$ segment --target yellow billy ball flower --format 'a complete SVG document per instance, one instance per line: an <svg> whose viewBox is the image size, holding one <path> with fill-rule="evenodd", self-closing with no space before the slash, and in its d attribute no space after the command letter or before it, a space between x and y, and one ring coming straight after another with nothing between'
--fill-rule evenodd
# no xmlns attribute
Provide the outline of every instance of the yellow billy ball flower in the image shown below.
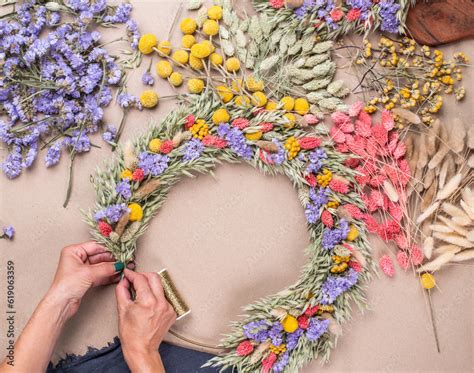
<svg viewBox="0 0 474 373"><path fill-rule="evenodd" d="M156 71L159 77L160 76L162 78L168 78L171 74L173 71L172 67L169 61L163 60L164 61L159 61L156 65Z"/></svg>
<svg viewBox="0 0 474 373"><path fill-rule="evenodd" d="M249 106L250 104L250 99L246 96L242 96L240 95L235 97L235 104L239 106Z"/></svg>
<svg viewBox="0 0 474 373"><path fill-rule="evenodd" d="M207 14L208 14L208 18L214 20L219 20L221 19L223 15L223 11L221 6L216 5L209 8Z"/></svg>
<svg viewBox="0 0 474 373"><path fill-rule="evenodd" d="M267 99L266 95L262 92L260 91L258 91L252 94L252 103L254 106L261 107L265 106L268 100Z"/></svg>
<svg viewBox="0 0 474 373"><path fill-rule="evenodd" d="M261 91L265 90L264 89L264 85L263 80L259 80L255 79L253 75L250 75L246 80L246 85L248 90L252 92Z"/></svg>
<svg viewBox="0 0 474 373"><path fill-rule="evenodd" d="M135 203L132 203L128 205L129 210L130 208L129 220L132 221L140 221L143 217L143 212L142 208L139 204Z"/></svg>
<svg viewBox="0 0 474 373"><path fill-rule="evenodd" d="M121 172L120 177L120 179L127 179L132 180L133 175L131 171L129 169L125 169Z"/></svg>
<svg viewBox="0 0 474 373"><path fill-rule="evenodd" d="M183 78L181 74L177 72L174 72L170 75L169 80L170 84L174 86L175 87L177 87L181 85L183 81Z"/></svg>
<svg viewBox="0 0 474 373"><path fill-rule="evenodd" d="M219 31L219 27L218 23L215 20L209 19L205 21L203 25L202 30L206 35L212 36L216 35Z"/></svg>
<svg viewBox="0 0 474 373"><path fill-rule="evenodd" d="M219 86L217 87L216 88L217 92L222 101L225 103L229 102L233 97L234 96L232 92L228 87L223 86Z"/></svg>
<svg viewBox="0 0 474 373"><path fill-rule="evenodd" d="M294 111L299 114L302 115L304 115L308 113L309 111L309 105L308 101L304 98L297 98L294 103Z"/></svg>
<svg viewBox="0 0 474 373"><path fill-rule="evenodd" d="M174 52L172 56L173 61L183 65L187 63L189 59L189 53L183 50L178 50Z"/></svg>
<svg viewBox="0 0 474 373"><path fill-rule="evenodd" d="M235 72L239 70L240 68L240 63L238 59L234 57L230 57L226 62L226 67L227 71L231 72Z"/></svg>
<svg viewBox="0 0 474 373"><path fill-rule="evenodd" d="M230 120L230 116L226 109L222 108L218 109L213 113L212 119L213 123L217 125L217 124L224 123L228 122Z"/></svg>
<svg viewBox="0 0 474 373"><path fill-rule="evenodd" d="M150 151L156 153L158 153L160 150L162 143L160 139L156 138L150 141L148 146Z"/></svg>
<svg viewBox="0 0 474 373"><path fill-rule="evenodd" d="M273 101L268 101L266 105L265 109L269 111L276 110L278 105L278 104Z"/></svg>
<svg viewBox="0 0 474 373"><path fill-rule="evenodd" d="M193 68L195 70L202 70L204 67L202 60L202 59L196 57L191 54L189 57L189 63L192 69Z"/></svg>
<svg viewBox="0 0 474 373"><path fill-rule="evenodd" d="M145 54L149 54L153 52L153 48L157 45L158 41L157 37L153 34L149 33L141 36L139 40L138 47L141 53Z"/></svg>
<svg viewBox="0 0 474 373"><path fill-rule="evenodd" d="M280 102L282 105L283 110L290 111L292 111L294 107L295 101L292 97L288 96L284 96L280 101Z"/></svg>
<svg viewBox="0 0 474 373"><path fill-rule="evenodd" d="M158 103L158 95L155 91L151 90L144 90L140 96L140 101L143 107L148 108L154 108Z"/></svg>
<svg viewBox="0 0 474 373"><path fill-rule="evenodd" d="M189 48L196 43L196 40L194 36L192 35L185 35L182 37L182 41L181 43L183 48Z"/></svg>
<svg viewBox="0 0 474 373"><path fill-rule="evenodd" d="M192 78L194 79L190 79L187 84L188 88L191 93L197 94L201 93L204 89L204 81L200 79Z"/></svg>
<svg viewBox="0 0 474 373"><path fill-rule="evenodd" d="M256 131L258 132L246 133L245 132L245 137L249 140L253 141L257 141L261 139L263 135L263 132L261 131Z"/></svg>
<svg viewBox="0 0 474 373"><path fill-rule="evenodd" d="M293 316L291 315L287 315L281 322L282 325L285 332L289 333L293 333L298 327L298 323L297 319Z"/></svg>
<svg viewBox="0 0 474 373"><path fill-rule="evenodd" d="M181 21L180 25L180 29L183 33L184 34L192 34L196 31L197 27L197 24L195 20L191 18L185 18Z"/></svg>
<svg viewBox="0 0 474 373"><path fill-rule="evenodd" d="M157 49L163 54L169 56L171 52L171 44L169 41L163 40L165 41L161 41L158 45L158 47Z"/></svg>
<svg viewBox="0 0 474 373"><path fill-rule="evenodd" d="M219 66L222 65L223 61L223 57L219 54L217 53L213 53L210 55L210 59L211 63L215 66Z"/></svg>
<svg viewBox="0 0 474 373"><path fill-rule="evenodd" d="M351 224L350 227L349 231L347 235L346 240L350 241L354 241L359 236L359 232L355 226Z"/></svg>
<svg viewBox="0 0 474 373"><path fill-rule="evenodd" d="M423 288L428 290L433 288L436 284L435 278L432 274L426 273L425 273L421 276L420 280Z"/></svg>
<svg viewBox="0 0 474 373"><path fill-rule="evenodd" d="M213 53L215 51L215 47L211 41L209 40L204 40L200 43L203 44L208 45L210 48L211 53Z"/></svg>
<svg viewBox="0 0 474 373"><path fill-rule="evenodd" d="M287 121L284 125L284 127L288 128L292 128L295 126L296 122L296 117L291 113L287 113L283 115L285 117Z"/></svg>
<svg viewBox="0 0 474 373"><path fill-rule="evenodd" d="M212 52L212 49L209 44L203 43L195 43L191 48L191 55L197 58L205 58L209 56Z"/></svg>
<svg viewBox="0 0 474 373"><path fill-rule="evenodd" d="M242 79L236 79L232 81L231 86L232 90L234 93L238 93L242 91L243 86L243 82Z"/></svg>

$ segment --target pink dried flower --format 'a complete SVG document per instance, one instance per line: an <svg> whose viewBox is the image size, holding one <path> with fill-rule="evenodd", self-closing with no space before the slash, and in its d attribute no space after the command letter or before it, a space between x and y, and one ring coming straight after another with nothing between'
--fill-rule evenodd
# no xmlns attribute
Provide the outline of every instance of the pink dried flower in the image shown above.
<svg viewBox="0 0 474 373"><path fill-rule="evenodd" d="M224 139L214 135L206 135L203 139L202 141L205 146L221 149L227 146L227 141Z"/></svg>
<svg viewBox="0 0 474 373"><path fill-rule="evenodd" d="M406 234L401 233L396 235L395 234L394 240L397 245L400 249L404 250L408 249L408 241L405 235Z"/></svg>
<svg viewBox="0 0 474 373"><path fill-rule="evenodd" d="M161 144L160 151L161 153L166 154L170 153L173 150L174 146L173 141L171 140L166 140Z"/></svg>
<svg viewBox="0 0 474 373"><path fill-rule="evenodd" d="M344 143L340 143L336 145L336 150L341 153L345 153L349 152L349 146L348 148L347 144Z"/></svg>
<svg viewBox="0 0 474 373"><path fill-rule="evenodd" d="M389 255L385 255L381 257L379 261L379 265L381 269L384 273L386 275L389 277L393 277L395 273L393 264L392 260Z"/></svg>
<svg viewBox="0 0 474 373"><path fill-rule="evenodd" d="M329 228L332 228L334 224L334 222L331 214L328 210L324 209L321 215L321 220L324 225Z"/></svg>
<svg viewBox="0 0 474 373"><path fill-rule="evenodd" d="M381 119L383 127L388 131L392 130L394 127L394 121L392 116L388 110L383 110L382 113L382 119Z"/></svg>
<svg viewBox="0 0 474 373"><path fill-rule="evenodd" d="M271 131L273 128L273 124L268 122L263 122L259 124L260 127L262 132L265 133Z"/></svg>
<svg viewBox="0 0 474 373"><path fill-rule="evenodd" d="M345 134L340 130L336 127L332 127L330 130L330 135L333 140L337 143L344 143L345 141Z"/></svg>
<svg viewBox="0 0 474 373"><path fill-rule="evenodd" d="M354 8L350 9L346 16L347 19L351 22L355 21L359 19L361 15L361 10L357 8Z"/></svg>
<svg viewBox="0 0 474 373"><path fill-rule="evenodd" d="M401 268L405 271L408 269L409 263L409 259L407 254L405 251L399 250L397 253L396 258L398 263Z"/></svg>
<svg viewBox="0 0 474 373"><path fill-rule="evenodd" d="M403 211L401 207L398 203L395 203L390 201L388 205L389 209L389 213L390 215L395 221L399 222L402 220L404 213L403 215Z"/></svg>
<svg viewBox="0 0 474 373"><path fill-rule="evenodd" d="M319 309L319 305L316 305L312 307L309 307L305 310L304 315L308 316L306 317L311 317L316 314L316 313Z"/></svg>
<svg viewBox="0 0 474 373"><path fill-rule="evenodd" d="M329 188L333 191L339 193L344 194L348 193L349 189L348 185L342 181L333 178L330 182L329 184Z"/></svg>
<svg viewBox="0 0 474 373"><path fill-rule="evenodd" d="M277 355L276 354L272 352L267 357L262 360L262 369L263 373L269 373L272 368L274 364L277 359Z"/></svg>
<svg viewBox="0 0 474 373"><path fill-rule="evenodd" d="M315 175L314 174L310 174L306 176L305 175L305 179L311 187L313 187L317 185L317 179Z"/></svg>
<svg viewBox="0 0 474 373"><path fill-rule="evenodd" d="M396 147L393 151L392 153L395 159L397 159L401 158L405 155L406 151L406 145L402 142L398 142L397 146Z"/></svg>
<svg viewBox="0 0 474 373"><path fill-rule="evenodd" d="M297 318L298 324L299 327L304 330L308 328L309 324L309 319L306 315L302 315Z"/></svg>
<svg viewBox="0 0 474 373"><path fill-rule="evenodd" d="M285 0L269 0L269 3L273 8L278 9L282 8L285 4Z"/></svg>
<svg viewBox="0 0 474 373"><path fill-rule="evenodd" d="M262 149L260 149L259 156L260 159L263 163L271 165L275 163L274 162L270 156L270 153L267 152Z"/></svg>
<svg viewBox="0 0 474 373"><path fill-rule="evenodd" d="M360 160L357 158L350 158L346 160L345 160L344 164L345 166L353 169L357 167L360 163Z"/></svg>
<svg viewBox="0 0 474 373"><path fill-rule="evenodd" d="M109 237L111 233L113 230L111 226L106 222L101 220L98 224L98 229L102 236L107 237Z"/></svg>
<svg viewBox="0 0 474 373"><path fill-rule="evenodd" d="M313 137L304 137L298 139L298 142L301 148L305 150L310 150L315 149L315 148L320 146L321 145L321 141L319 138Z"/></svg>
<svg viewBox="0 0 474 373"><path fill-rule="evenodd" d="M193 114L189 114L185 119L185 128L188 129L195 123L195 116Z"/></svg>
<svg viewBox="0 0 474 373"><path fill-rule="evenodd" d="M237 118L232 121L232 126L233 126L241 130L242 130L249 126L249 120L244 118Z"/></svg>
<svg viewBox="0 0 474 373"><path fill-rule="evenodd" d="M364 103L360 101L359 101L355 103L349 108L348 114L349 112L349 116L354 117L358 116L364 106Z"/></svg>
<svg viewBox="0 0 474 373"><path fill-rule="evenodd" d="M388 132L386 128L379 124L378 124L372 127L372 135L377 142L377 143L381 145L385 145L387 143L388 139Z"/></svg>
<svg viewBox="0 0 474 373"><path fill-rule="evenodd" d="M340 112L334 112L331 116L331 118L335 126L339 127L349 122L350 123L351 121L348 115L344 113Z"/></svg>
<svg viewBox="0 0 474 373"><path fill-rule="evenodd" d="M335 9L331 10L330 15L333 21L336 22L340 21L343 17L344 16L344 12L339 8L333 8Z"/></svg>
<svg viewBox="0 0 474 373"><path fill-rule="evenodd" d="M245 340L241 342L240 343L236 349L236 352L238 356L246 356L253 352L254 348L253 344L248 340Z"/></svg>
<svg viewBox="0 0 474 373"><path fill-rule="evenodd" d="M307 114L303 116L305 122L309 125L314 125L318 123L319 121L319 120L315 115L311 114Z"/></svg>
<svg viewBox="0 0 474 373"><path fill-rule="evenodd" d="M413 265L420 265L423 261L423 253L421 249L417 246L416 245L412 245L410 249L410 258Z"/></svg>
<svg viewBox="0 0 474 373"><path fill-rule="evenodd" d="M354 260L351 260L348 262L348 266L353 269L357 272L361 272L362 270L362 266L359 262Z"/></svg>
<svg viewBox="0 0 474 373"><path fill-rule="evenodd" d="M351 204L344 204L343 207L351 216L352 218L357 219L362 219L364 215L360 209L355 205Z"/></svg>
<svg viewBox="0 0 474 373"><path fill-rule="evenodd" d="M387 178L385 175L381 174L380 175L376 175L370 178L369 183L369 185L375 188L381 187L383 184L383 183Z"/></svg>
<svg viewBox="0 0 474 373"><path fill-rule="evenodd" d="M132 180L136 182L141 182L144 178L144 170L140 168L136 168L138 169L135 169L132 175Z"/></svg>
<svg viewBox="0 0 474 373"><path fill-rule="evenodd" d="M373 216L369 214L365 214L363 217L363 219L366 225L367 229L370 233L374 233L378 231L379 226L377 222Z"/></svg>

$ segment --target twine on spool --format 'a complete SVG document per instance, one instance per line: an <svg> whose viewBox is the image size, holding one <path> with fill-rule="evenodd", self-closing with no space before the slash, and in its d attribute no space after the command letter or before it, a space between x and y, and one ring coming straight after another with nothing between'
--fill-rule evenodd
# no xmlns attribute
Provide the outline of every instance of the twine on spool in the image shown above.
<svg viewBox="0 0 474 373"><path fill-rule="evenodd" d="M180 295L171 279L167 270L164 269L157 273L160 276L165 295L169 303L171 304L177 315L177 320L182 318L191 312L190 309Z"/></svg>

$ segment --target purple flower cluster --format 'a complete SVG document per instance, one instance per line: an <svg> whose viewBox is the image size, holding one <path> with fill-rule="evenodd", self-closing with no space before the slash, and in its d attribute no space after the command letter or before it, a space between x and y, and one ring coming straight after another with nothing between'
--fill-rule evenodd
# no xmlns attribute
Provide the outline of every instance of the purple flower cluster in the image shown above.
<svg viewBox="0 0 474 373"><path fill-rule="evenodd" d="M338 296L346 291L357 283L358 277L358 272L351 268L342 276L333 275L329 275L322 287L321 292L322 296L321 301L322 304L331 304L335 301Z"/></svg>
<svg viewBox="0 0 474 373"><path fill-rule="evenodd" d="M318 148L310 153L308 157L309 159L309 164L307 165L306 172L308 173L312 173L317 174L321 169L323 165L323 160L327 159L327 155L323 148Z"/></svg>
<svg viewBox="0 0 474 373"><path fill-rule="evenodd" d="M304 331L303 329L299 328L294 332L287 335L286 343L286 346L288 351L292 351L297 346L301 336L303 335Z"/></svg>
<svg viewBox="0 0 474 373"><path fill-rule="evenodd" d="M360 19L365 21L367 18L369 14L370 9L372 8L373 4L372 0L346 0L346 4L352 8L358 9L361 12Z"/></svg>
<svg viewBox="0 0 474 373"><path fill-rule="evenodd" d="M272 343L274 346L278 346L282 344L283 342L283 336L282 331L283 333L283 327L281 322L277 321L278 322L274 322L270 329L268 333L269 338L270 338Z"/></svg>
<svg viewBox="0 0 474 373"><path fill-rule="evenodd" d="M285 353L281 354L276 362L273 366L272 368L272 372L279 373L283 372L289 361L289 353L287 350Z"/></svg>
<svg viewBox="0 0 474 373"><path fill-rule="evenodd" d="M239 156L244 159L249 160L253 157L253 150L251 146L247 144L246 139L242 131L241 132L238 128L230 127L230 125L226 123L223 123L218 126L217 133L219 137L225 138L228 142L230 148Z"/></svg>
<svg viewBox="0 0 474 373"><path fill-rule="evenodd" d="M122 203L120 204L116 204L108 206L108 207L98 211L95 213L94 218L97 221L101 220L106 219L112 224L118 222L123 214L128 211L128 208L126 204Z"/></svg>
<svg viewBox="0 0 474 373"><path fill-rule="evenodd" d="M300 19L301 19L313 9L315 5L315 0L304 0L303 4L294 11L295 15Z"/></svg>
<svg viewBox="0 0 474 373"><path fill-rule="evenodd" d="M3 233L0 237L1 238L5 238L11 240L13 239L15 234L15 230L13 226L5 226L7 227L3 227L3 230L2 228Z"/></svg>
<svg viewBox="0 0 474 373"><path fill-rule="evenodd" d="M243 326L243 333L247 339L253 340L259 343L261 343L267 340L269 335L268 329L272 326L265 320L259 320L257 321L253 321L248 323Z"/></svg>
<svg viewBox="0 0 474 373"><path fill-rule="evenodd" d="M320 338L326 331L329 325L330 320L322 320L315 318L311 318L306 333L306 337L308 340L313 342Z"/></svg>
<svg viewBox="0 0 474 373"><path fill-rule="evenodd" d="M320 19L325 21L328 26L334 29L338 28L339 27L337 23L332 20L330 13L335 7L335 4L333 0L316 0L316 2L317 14Z"/></svg>
<svg viewBox="0 0 474 373"><path fill-rule="evenodd" d="M155 81L153 77L150 73L151 72L147 71L142 75L142 83L145 85L153 86Z"/></svg>
<svg viewBox="0 0 474 373"><path fill-rule="evenodd" d="M130 180L128 179L124 179L117 184L116 188L116 192L119 196L125 200L126 200L130 199L132 194L131 189Z"/></svg>
<svg viewBox="0 0 474 373"><path fill-rule="evenodd" d="M281 143L276 139L272 139L272 142L277 145L278 149L279 150L275 153L269 153L267 157L268 161L276 165L281 165L286 159L286 153L285 149Z"/></svg>
<svg viewBox="0 0 474 373"><path fill-rule="evenodd" d="M139 99L139 98L133 95L132 95L125 92L120 94L117 97L117 102L121 108L127 110L125 109L135 108L139 110L143 109Z"/></svg>
<svg viewBox="0 0 474 373"><path fill-rule="evenodd" d="M342 242L347 236L349 232L349 223L344 219L339 220L339 227L331 229L326 227L323 232L322 243L322 247L326 250L330 250L334 248L338 244Z"/></svg>
<svg viewBox="0 0 474 373"><path fill-rule="evenodd" d="M150 174L153 176L157 176L163 173L168 167L168 163L169 159L167 156L159 154L155 154L147 152L143 152L139 154L139 162L138 164L141 169L143 169L145 176Z"/></svg>
<svg viewBox="0 0 474 373"><path fill-rule="evenodd" d="M397 13L400 9L400 5L393 0L381 0L379 4L380 10L379 15L381 22L381 30L386 31L392 33L397 33L399 26L399 21L397 17Z"/></svg>
<svg viewBox="0 0 474 373"><path fill-rule="evenodd" d="M98 131L104 115L103 110L112 100L112 87L121 82L123 73L115 58L100 46L101 33L93 29L96 24L124 23L130 21L131 4L126 3L116 6L109 6L106 0L85 1L81 0L67 0L67 22L61 22L62 8L37 0L30 0L19 3L13 16L0 19L0 55L3 65L0 81L0 105L3 117L0 121L0 140L11 150L2 165L2 170L9 179L20 175L23 169L32 166L37 156L39 142L47 142L53 138L61 138L49 147L45 159L46 166L51 167L59 162L62 147L78 153L87 152L91 147L89 135ZM138 31L135 24L132 34L135 39ZM135 106L133 100L128 105Z"/></svg>
<svg viewBox="0 0 474 373"><path fill-rule="evenodd" d="M198 139L194 138L190 140L185 144L183 160L186 161L191 161L199 158L205 147L204 146L202 142Z"/></svg>
<svg viewBox="0 0 474 373"><path fill-rule="evenodd" d="M316 189L312 187L309 192L310 202L306 205L305 210L305 215L307 219L308 223L312 224L318 221L320 217L321 211L321 207L325 205L328 201L328 197L330 192L329 188L320 188Z"/></svg>
<svg viewBox="0 0 474 373"><path fill-rule="evenodd" d="M113 145L117 134L117 130L114 126L110 125L108 125L105 127L105 131L103 132L102 137L104 141Z"/></svg>

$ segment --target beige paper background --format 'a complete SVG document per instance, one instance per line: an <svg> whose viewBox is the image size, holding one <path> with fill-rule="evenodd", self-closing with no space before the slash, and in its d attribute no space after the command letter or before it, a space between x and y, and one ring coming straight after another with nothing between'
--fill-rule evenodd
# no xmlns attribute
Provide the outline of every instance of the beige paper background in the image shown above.
<svg viewBox="0 0 474 373"><path fill-rule="evenodd" d="M205 176L183 180L171 192L167 201L138 245L137 261L139 271L157 271L166 266L192 310L192 314L176 324L176 330L192 338L214 345L228 329L229 321L239 318L242 306L281 289L296 280L300 269L306 260L303 251L308 242L303 211L289 181L282 177L265 177L247 165L222 165L216 171L216 178ZM329 364L321 368L316 361L304 368L302 372L377 371L438 371L465 372L473 370L473 263L463 266L450 266L437 276L439 287L433 295L441 348L440 355L436 352L429 316L427 302L412 273L405 274L398 267L395 279L376 278L369 284L368 297L371 309L363 315L355 310L353 320L347 325ZM104 147L77 158L71 202L66 209L62 209L67 171L67 155L57 167L46 170L40 161L13 182L0 175L0 223L14 225L18 232L14 242L0 241L0 305L2 312L0 351L5 352L5 269L7 260L15 261L16 281L16 330L18 334L53 279L60 247L89 239L88 229L81 219L80 208L86 209L93 205L95 196L88 177L95 167L111 157L110 149L97 136L94 142ZM113 287L92 290L83 301L78 315L68 323L54 354L54 361L68 353L83 354L89 346L102 347L117 334L117 320ZM133 15L143 32L155 32L160 40L166 38L179 3L174 1L132 1L135 7ZM122 139L134 137L144 132L151 117L159 119L173 107L172 101L162 101L157 110L131 113ZM462 105L453 105L449 99L443 110L446 126L454 115L462 116L467 126L473 124L472 71L465 72L466 100ZM146 58L140 69L129 76L129 91L138 94L143 88L139 80L150 60ZM473 42L465 41L441 49L447 53L462 50L474 57ZM106 122L118 124L120 112L113 106L106 111ZM154 88L162 95L173 93L166 82L158 81ZM376 258L390 250L382 244L373 239ZM175 31L174 44L178 44L179 36ZM180 344L171 335L167 340ZM238 1L239 5L248 6L248 2ZM1 160L7 151L0 150ZM348 87L354 81L348 78Z"/></svg>

